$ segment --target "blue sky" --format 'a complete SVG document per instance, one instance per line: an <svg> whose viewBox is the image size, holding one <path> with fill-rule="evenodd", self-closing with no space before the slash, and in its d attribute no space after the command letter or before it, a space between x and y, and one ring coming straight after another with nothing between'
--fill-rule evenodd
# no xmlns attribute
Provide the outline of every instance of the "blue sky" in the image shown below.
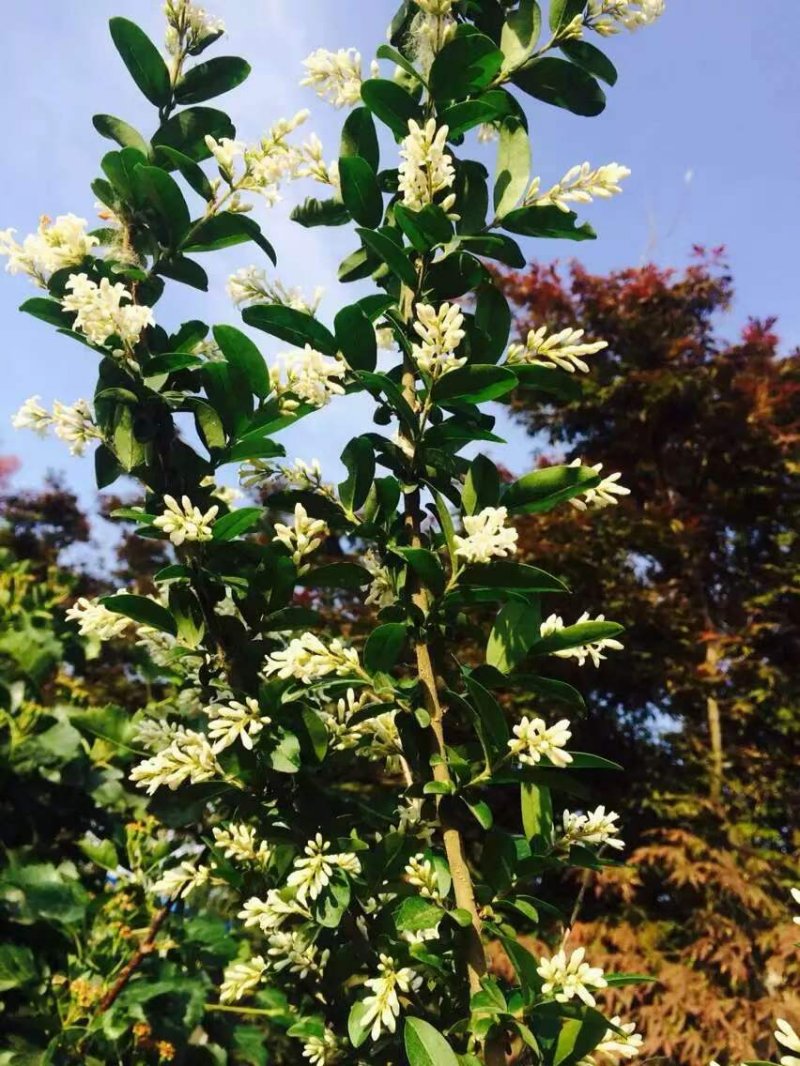
<svg viewBox="0 0 800 1066"><path fill-rule="evenodd" d="M658 25L606 44L621 73L603 116L589 121L530 101L534 170L550 183L576 162L622 162L634 172L620 198L592 205L585 213L599 232L598 242L572 246L546 241L530 242L530 256L568 259L576 249L589 269L601 271L648 261L681 266L694 243L728 246L738 297L724 329L732 335L748 314L776 314L786 346L800 342L797 260L800 230L795 202L800 158L800 70L795 53L800 24L800 6L780 0L667 0L667 12ZM135 19L158 41L163 31L158 0L45 0L17 5L5 15L4 81L0 112L6 150L0 227L15 226L19 237L34 229L39 215L74 212L92 220L94 199L88 186L109 143L96 134L89 119L97 110L119 115L150 134L154 113L130 80L108 38L107 18L119 14ZM302 60L314 47L358 47L366 58L383 38L394 0L206 0L208 8L225 19L229 33L223 51L246 56L255 70L243 87L219 101L233 116L240 136L252 141L277 117L308 106L329 158L335 155L342 116L298 84ZM72 459L61 442L12 431L9 418L27 396L38 392L46 404L91 395L94 379L93 355L15 309L33 291L24 279L1 276L0 313L5 388L0 393L0 453L15 452L23 463L15 485L36 486L48 469L60 470L89 504L94 490L91 459ZM319 284L328 289L320 314L330 321L341 300L353 297L335 284L336 263L356 245L345 229L305 231L287 220L292 201L316 191L302 183L271 211L258 207L258 216L279 252L279 278L309 290ZM157 312L167 327L187 317L237 322L223 288L228 273L259 258L254 245L204 257L213 283L208 298L175 284ZM358 399L338 402L283 437L290 454L321 459L328 474L336 475L336 456L366 412ZM504 462L520 470L525 467L531 442L511 426L512 453ZM263 335L265 355L276 350Z"/></svg>

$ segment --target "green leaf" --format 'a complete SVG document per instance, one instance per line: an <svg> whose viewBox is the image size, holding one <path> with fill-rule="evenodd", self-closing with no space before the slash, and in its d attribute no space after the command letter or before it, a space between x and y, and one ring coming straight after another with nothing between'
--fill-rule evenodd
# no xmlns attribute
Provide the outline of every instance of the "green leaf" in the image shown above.
<svg viewBox="0 0 800 1066"><path fill-rule="evenodd" d="M218 325L213 328L214 337L229 364L237 369L248 384L254 394L263 400L271 393L269 373L265 360L252 340L239 330L228 325Z"/></svg>
<svg viewBox="0 0 800 1066"><path fill-rule="evenodd" d="M611 86L615 85L618 79L618 73L613 63L602 51L587 41L579 40L568 40L559 45L561 51L574 63L590 74L604 81Z"/></svg>
<svg viewBox="0 0 800 1066"><path fill-rule="evenodd" d="M98 114L93 116L92 121L95 129L104 137L114 141L123 147L130 147L136 149L145 156L149 156L152 147L137 130L123 120L107 114Z"/></svg>
<svg viewBox="0 0 800 1066"><path fill-rule="evenodd" d="M367 1009L363 1001L356 1001L351 1009L348 1018L348 1035L350 1042L355 1049L359 1048L366 1040L370 1030L371 1022L367 1025L362 1024L362 1019L365 1014Z"/></svg>
<svg viewBox="0 0 800 1066"><path fill-rule="evenodd" d="M548 511L558 504L575 497L599 484L600 478L588 467L561 466L546 467L526 474L503 490L502 503L512 514L534 514Z"/></svg>
<svg viewBox="0 0 800 1066"><path fill-rule="evenodd" d="M299 348L303 348L306 344L326 355L335 356L338 351L338 346L335 338L326 327L310 314L281 304L255 306L244 309L242 317L247 324L264 331Z"/></svg>
<svg viewBox="0 0 800 1066"><path fill-rule="evenodd" d="M406 57L399 51L390 45L382 44L376 49L376 57L386 59L394 63L404 71L411 77L425 86L426 84L424 77Z"/></svg>
<svg viewBox="0 0 800 1066"><path fill-rule="evenodd" d="M355 589L362 588L371 583L371 576L367 570L353 563L344 562L331 564L317 568L303 575L298 579L298 583L307 587Z"/></svg>
<svg viewBox="0 0 800 1066"><path fill-rule="evenodd" d="M561 370L545 366L537 366L521 364L516 364L514 368L521 388L539 391L566 401L579 400L583 393L582 385L577 375L567 373Z"/></svg>
<svg viewBox="0 0 800 1066"><path fill-rule="evenodd" d="M37 976L37 971L33 953L30 948L19 944L5 943L0 946L0 992L5 992L11 989L24 986L35 980Z"/></svg>
<svg viewBox="0 0 800 1066"><path fill-rule="evenodd" d="M412 569L437 596L444 590L445 576L438 556L428 549L420 548L397 547L392 549L394 553L404 559Z"/></svg>
<svg viewBox="0 0 800 1066"><path fill-rule="evenodd" d="M568 25L577 15L582 14L586 6L586 0L551 0L549 12L549 22L551 30L555 33L562 27Z"/></svg>
<svg viewBox="0 0 800 1066"><path fill-rule="evenodd" d="M290 214L291 219L306 228L311 228L321 226L338 226L346 224L350 221L350 215L342 202L336 198L322 201L308 196L301 204L294 207Z"/></svg>
<svg viewBox="0 0 800 1066"><path fill-rule="evenodd" d="M521 65L532 53L538 41L541 29L541 9L536 0L520 0L519 7L507 15L501 32L500 45L504 57L502 70L509 71Z"/></svg>
<svg viewBox="0 0 800 1066"><path fill-rule="evenodd" d="M361 91L362 100L372 113L381 121L399 138L407 137L409 120L413 119L419 123L424 121L422 110L412 95L400 85L395 82L384 79L369 79L362 84Z"/></svg>
<svg viewBox="0 0 800 1066"><path fill-rule="evenodd" d="M125 471L131 471L145 459L145 448L136 438L133 412L132 408L124 404L119 404L116 408L113 421L113 449L118 461Z"/></svg>
<svg viewBox="0 0 800 1066"><path fill-rule="evenodd" d="M500 127L496 172L493 199L496 216L501 218L515 207L527 190L530 179L531 152L528 133L522 120L513 115L504 120Z"/></svg>
<svg viewBox="0 0 800 1066"><path fill-rule="evenodd" d="M335 335L338 348L351 368L355 370L373 371L377 363L377 340L374 327L370 318L360 305L356 303L342 308L337 314L334 320Z"/></svg>
<svg viewBox="0 0 800 1066"><path fill-rule="evenodd" d="M335 869L332 874L328 883L317 900L314 909L314 916L317 923L326 928L337 928L348 908L351 897L351 888L349 879L346 873L340 869Z"/></svg>
<svg viewBox="0 0 800 1066"><path fill-rule="evenodd" d="M95 468L95 477L97 488L102 489L112 484L124 472L113 452L104 444L100 444L96 450L94 458Z"/></svg>
<svg viewBox="0 0 800 1066"><path fill-rule="evenodd" d="M182 256L180 256L167 260L163 259L159 261L153 269L153 273L181 282L201 291L208 291L208 276L205 270L194 261Z"/></svg>
<svg viewBox="0 0 800 1066"><path fill-rule="evenodd" d="M413 1017L406 1017L403 1036L406 1055L408 1056L409 1066L458 1066L458 1059L450 1046L442 1034L426 1021Z"/></svg>
<svg viewBox="0 0 800 1066"><path fill-rule="evenodd" d="M139 89L152 104L161 107L169 103L172 93L169 71L157 48L145 33L134 23L124 18L117 17L110 19L109 26L113 42L125 65Z"/></svg>
<svg viewBox="0 0 800 1066"><path fill-rule="evenodd" d="M231 541L245 533L258 523L264 513L264 509L260 507L245 507L233 511L215 521L213 527L213 540L218 541Z"/></svg>
<svg viewBox="0 0 800 1066"><path fill-rule="evenodd" d="M20 306L19 310L58 328L70 330L74 318L73 314L65 312L58 301L42 297L34 297L28 299Z"/></svg>
<svg viewBox="0 0 800 1066"><path fill-rule="evenodd" d="M123 615L137 622L175 636L177 632L177 626L171 613L163 606L147 597L128 594L120 594L99 599L100 603L112 612Z"/></svg>
<svg viewBox="0 0 800 1066"><path fill-rule="evenodd" d="M491 693L470 674L465 674L464 679L469 696L469 703L477 714L480 722L484 741L493 759L506 754L509 735L508 726L504 715L499 705Z"/></svg>
<svg viewBox="0 0 800 1066"><path fill-rule="evenodd" d="M359 225L371 228L379 226L383 215L383 199L373 170L368 162L359 155L340 157L339 166L342 199L352 217Z"/></svg>
<svg viewBox="0 0 800 1066"><path fill-rule="evenodd" d="M380 261L385 263L394 274L408 286L414 288L417 282L416 270L401 246L397 243L383 231L360 228L356 230L365 246L377 256Z"/></svg>
<svg viewBox="0 0 800 1066"><path fill-rule="evenodd" d="M442 907L420 896L412 896L404 899L395 910L393 916L395 925L398 932L417 932L433 928L443 919Z"/></svg>
<svg viewBox="0 0 800 1066"><path fill-rule="evenodd" d="M512 239L500 234L488 234L479 236L465 236L461 238L461 245L475 255L496 260L507 266L517 269L523 268L526 264L526 258L518 244Z"/></svg>
<svg viewBox="0 0 800 1066"><path fill-rule="evenodd" d="M194 225L183 250L189 252L199 252L212 251L237 245L249 241L255 242L267 255L275 265L277 261L275 252L268 240L263 235L260 227L252 218L240 213L222 212Z"/></svg>
<svg viewBox="0 0 800 1066"><path fill-rule="evenodd" d="M551 654L555 652L579 646L603 639L613 638L624 632L624 627L616 623L603 621L579 623L564 628L538 641L531 647L531 652L536 655Z"/></svg>
<svg viewBox="0 0 800 1066"><path fill-rule="evenodd" d="M563 239L578 241L596 239L596 232L587 222L577 227L577 215L573 212L565 212L552 205L542 206L534 205L513 210L504 216L501 221L502 227L511 232L531 237Z"/></svg>
<svg viewBox="0 0 800 1066"><path fill-rule="evenodd" d="M473 587L488 588L503 588L516 592L523 592L569 591L564 583L557 578L537 568L505 559L497 559L487 564L473 564L466 567L460 578L460 584ZM598 623L604 625L608 623Z"/></svg>
<svg viewBox="0 0 800 1066"><path fill-rule="evenodd" d="M551 792L548 788L531 783L523 782L520 786L521 814L524 833L535 853L543 853L551 846L553 831L553 812Z"/></svg>
<svg viewBox="0 0 800 1066"><path fill-rule="evenodd" d="M188 231L190 224L190 214L181 190L172 177L165 171L158 167L138 165L133 172L134 185L138 196L151 210L153 224L160 242L170 248L177 248Z"/></svg>
<svg viewBox="0 0 800 1066"><path fill-rule="evenodd" d="M492 283L480 285L476 294L475 324L482 332L486 339L486 354L496 361L504 352L509 338L512 318L508 301L500 290Z"/></svg>
<svg viewBox="0 0 800 1066"><path fill-rule="evenodd" d="M466 515L472 515L485 508L498 506L500 492L500 474L495 464L484 455L480 454L471 462L466 478L462 495L462 504Z"/></svg>
<svg viewBox="0 0 800 1066"><path fill-rule="evenodd" d="M80 849L91 861L108 870L114 870L119 866L120 860L117 850L113 842L108 839L99 840L88 835L77 842Z"/></svg>
<svg viewBox="0 0 800 1066"><path fill-rule="evenodd" d="M561 58L545 56L516 71L512 79L523 91L542 101L565 109L579 116L593 117L602 113L606 105L605 94L595 79L579 67Z"/></svg>
<svg viewBox="0 0 800 1066"><path fill-rule="evenodd" d="M449 106L441 113L440 124L448 126L450 139L456 138L478 125L495 121L498 117L497 109L492 102L481 97L475 99L463 101Z"/></svg>
<svg viewBox="0 0 800 1066"><path fill-rule="evenodd" d="M408 635L405 624L399 623L386 623L375 628L370 634L365 645L363 655L364 666L371 674L380 673L390 673L395 666L403 651Z"/></svg>
<svg viewBox="0 0 800 1066"><path fill-rule="evenodd" d="M465 294L475 288L490 276L485 267L471 254L463 250L458 250L434 263L426 273L426 285L439 300L452 299Z"/></svg>
<svg viewBox="0 0 800 1066"><path fill-rule="evenodd" d="M446 244L452 239L453 233L452 224L439 205L430 204L417 211L413 211L398 203L393 208L394 219L417 252L426 253L438 246Z"/></svg>
<svg viewBox="0 0 800 1066"><path fill-rule="evenodd" d="M572 1018L566 1019L561 1029L553 1054L553 1066L577 1066L597 1045L603 1038L608 1027L605 1019L597 1012L586 1013L583 1018Z"/></svg>
<svg viewBox="0 0 800 1066"><path fill-rule="evenodd" d="M177 169L194 191L206 201L214 200L214 190L207 176L196 162L176 149L165 145L161 145L156 149L158 158L164 160L170 165L168 169Z"/></svg>
<svg viewBox="0 0 800 1066"><path fill-rule="evenodd" d="M500 611L492 628L487 645L486 658L487 663L505 674L510 673L525 656L530 648L540 637L541 614L538 604L534 605L522 601L510 600Z"/></svg>
<svg viewBox="0 0 800 1066"><path fill-rule="evenodd" d="M175 99L181 104L196 104L225 93L240 85L248 76L251 70L250 65L244 60L238 57L220 56L196 65L185 73L175 88Z"/></svg>
<svg viewBox="0 0 800 1066"><path fill-rule="evenodd" d="M218 141L224 138L235 138L235 128L227 114L214 108L198 107L191 107L175 114L159 127L152 139L153 148L164 146L174 148L193 161L199 162L211 157L211 152L206 143L205 138L208 134Z"/></svg>
<svg viewBox="0 0 800 1066"><path fill-rule="evenodd" d="M496 399L508 393L516 387L517 379L513 371L505 367L489 365L467 365L442 375L434 384L431 391L432 396L436 402L443 403L455 399L475 403Z"/></svg>
<svg viewBox="0 0 800 1066"><path fill-rule="evenodd" d="M360 509L364 504L374 481L375 473L375 458L372 444L367 436L363 435L350 440L342 453L341 460L348 473L347 479L339 484L339 496L342 504L347 511L352 513Z"/></svg>
<svg viewBox="0 0 800 1066"><path fill-rule="evenodd" d="M352 110L345 120L342 130L339 153L341 157L357 156L363 158L369 165L373 172L377 173L379 166L379 147L375 125L371 112L365 107L357 107Z"/></svg>
<svg viewBox="0 0 800 1066"><path fill-rule="evenodd" d="M431 68L429 80L432 95L439 101L460 99L479 92L489 86L500 70L503 62L503 54L489 37L476 32L465 35L456 35L437 53Z"/></svg>

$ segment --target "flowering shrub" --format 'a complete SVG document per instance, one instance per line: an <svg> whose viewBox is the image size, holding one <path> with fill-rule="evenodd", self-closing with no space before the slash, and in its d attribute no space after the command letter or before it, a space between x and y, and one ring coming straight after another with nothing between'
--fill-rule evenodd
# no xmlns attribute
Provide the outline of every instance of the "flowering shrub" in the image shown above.
<svg viewBox="0 0 800 1066"><path fill-rule="evenodd" d="M642 1044L633 1021L605 1017L597 1001L604 989L647 978L605 973L569 945L569 919L553 952L536 958L518 941L522 933L552 934L553 908L537 894L552 870L603 868L620 845L614 812L553 810L588 794L582 773L618 768L603 758L569 750L570 717L583 709L578 691L546 675L548 655L595 663L619 648L620 625L584 612L573 626L541 615L540 595L568 593L559 577L518 561L514 519L573 501L597 509L625 492L616 476L576 463L534 471L507 485L490 459L459 454L474 442L499 442L485 404L525 387L546 402L575 395L575 376L604 345L571 328L551 337L538 329L509 349L510 311L485 261L524 265L516 236L587 240L595 234L570 208L618 193L625 167L577 165L547 191L530 170L528 123L518 92L585 117L600 114L617 71L586 37L644 25L662 13L658 0L553 0L543 44L539 4L432 0L403 3L365 81L358 53L315 51L303 81L336 106L348 108L337 162L327 164L318 138L298 139L306 113L276 123L256 146L238 141L229 116L203 104L241 83L250 67L234 56L195 60L220 37L222 26L186 0L168 2L167 61L133 22L112 19L112 40L137 85L159 112L149 140L120 119L97 114L95 128L120 147L106 154L93 187L108 226L91 234L70 215L18 245L7 231L1 248L45 293L22 308L84 344L99 357L95 399L49 413L29 400L17 423L55 431L82 450L94 440L98 486L131 474L142 486L141 506L118 510L143 536L170 543L175 559L154 575L158 596L119 592L71 611L84 636L136 640L179 687L174 698L148 707L131 739L139 755L129 776L175 835L152 855L140 878L159 907L136 952L92 1002L50 1046L80 1055L109 1035L104 1015L129 990L147 1000L146 956L171 950L172 927L213 911L234 927L226 969L186 1047L206 1044L217 1012L257 1021L247 1029L261 1051L261 1023L275 1062L500 1065L508 1060L570 1066L632 1057ZM314 180L328 188L327 200L308 199L292 215L303 226L355 224L359 245L339 268L342 283L372 278L377 290L343 307L328 327L310 302L253 268L238 272L228 286L246 324L291 346L268 366L250 335L230 326L188 322L170 335L154 313L169 280L206 290L208 277L193 255L251 241L274 263L275 251L250 213L252 193L273 205L288 180ZM281 466L280 430L354 391L373 398L375 429L355 435L341 455L347 476L333 489L316 461ZM321 629L315 598L323 590L356 590L379 611L363 648ZM266 509L242 505L217 484L220 469L240 465L244 483L293 515L258 539ZM477 130L499 143L491 211L487 168L462 154L465 137ZM331 532L355 545L363 559L317 565L313 559ZM510 724L503 697L526 692L532 712ZM487 945L506 953L515 978L491 973ZM220 1043L217 1061L255 1061L252 1040L245 1051ZM476 664L459 651L485 630L485 652ZM202 452L179 431L181 415L193 417Z"/></svg>

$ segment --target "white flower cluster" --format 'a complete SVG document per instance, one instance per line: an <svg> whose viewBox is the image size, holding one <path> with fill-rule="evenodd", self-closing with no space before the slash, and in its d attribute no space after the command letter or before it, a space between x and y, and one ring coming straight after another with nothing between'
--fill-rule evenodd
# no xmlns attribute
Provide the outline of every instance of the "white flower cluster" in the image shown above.
<svg viewBox="0 0 800 1066"><path fill-rule="evenodd" d="M584 961L585 949L581 947L574 950L568 960L563 949L550 958L540 957L537 972L543 979L542 992L543 996L552 996L557 1002L567 1002L578 996L587 1006L596 1007L596 1001L589 989L602 989L608 986L600 967L592 967Z"/></svg>
<svg viewBox="0 0 800 1066"><path fill-rule="evenodd" d="M168 720L145 717L136 723L133 739L135 744L149 751L155 752L168 746L178 734L185 731L185 727L175 725Z"/></svg>
<svg viewBox="0 0 800 1066"><path fill-rule="evenodd" d="M212 831L215 844L222 852L225 857L244 862L250 862L265 868L268 864L272 853L268 844L264 841L259 841L254 828L243 823L232 823L224 827L214 827Z"/></svg>
<svg viewBox="0 0 800 1066"><path fill-rule="evenodd" d="M207 706L203 709L209 720L208 736L213 742L212 750L216 755L239 740L246 750L252 750L254 739L272 719L261 712L258 700L252 697L245 697L245 703L233 699Z"/></svg>
<svg viewBox="0 0 800 1066"><path fill-rule="evenodd" d="M408 41L416 66L427 79L435 57L452 38L455 32L457 24L451 13L453 0L424 0L416 6L420 9L412 20L409 29Z"/></svg>
<svg viewBox="0 0 800 1066"><path fill-rule="evenodd" d="M54 221L46 216L42 217L37 232L26 237L20 245L14 238L15 229L0 230L0 255L9 258L5 268L11 274L24 273L40 287L45 288L50 277L58 270L80 264L99 243L98 239L86 233L87 221L72 214L57 216Z"/></svg>
<svg viewBox="0 0 800 1066"><path fill-rule="evenodd" d="M184 495L179 503L170 494L163 497L166 508L163 514L157 517L153 523L154 527L168 534L170 540L176 547L186 542L205 542L213 537L213 523L220 508L215 504L204 513L192 503L188 496Z"/></svg>
<svg viewBox="0 0 800 1066"><path fill-rule="evenodd" d="M281 479L286 482L287 488L318 493L335 500L335 492L333 485L324 481L320 461L314 457L310 463L298 458L291 464L273 466L269 461L256 459L242 465L239 475L241 483L246 487L253 487L271 479Z"/></svg>
<svg viewBox="0 0 800 1066"><path fill-rule="evenodd" d="M310 940L308 934L301 931L280 931L272 934L269 938L268 954L272 968L277 972L287 968L304 979L311 974L318 976L322 974L330 956L330 949L321 950Z"/></svg>
<svg viewBox="0 0 800 1066"><path fill-rule="evenodd" d="M231 964L225 970L220 990L220 1001L224 1004L238 1001L251 992L259 985L267 968L267 963L263 956L258 955L246 961Z"/></svg>
<svg viewBox="0 0 800 1066"><path fill-rule="evenodd" d="M152 891L155 895L167 898L171 900L187 898L192 892L208 883L211 873L210 867L185 860L178 865L164 872L159 880L152 885Z"/></svg>
<svg viewBox="0 0 800 1066"><path fill-rule="evenodd" d="M558 182L545 192L541 193L541 178L535 178L529 188L524 200L525 206L554 206L566 213L570 211L570 204L589 204L596 198L607 199L622 192L621 181L630 176L631 171L626 167L614 162L592 169L588 161L571 168Z"/></svg>
<svg viewBox="0 0 800 1066"><path fill-rule="evenodd" d="M568 719L559 720L554 726L547 727L545 721L539 718L529 719L526 715L513 728L514 737L507 742L511 755L516 756L521 764L536 766L544 756L556 767L563 767L572 762L572 756L564 749L571 736Z"/></svg>
<svg viewBox="0 0 800 1066"><path fill-rule="evenodd" d="M391 1033L395 1032L400 1010L398 992L407 993L420 987L423 979L409 967L395 968L395 959L385 954L381 954L378 969L380 976L366 980L365 984L372 992L362 1000L364 1011L361 1017L361 1022L364 1027L371 1026L370 1036L373 1041L378 1040L384 1028Z"/></svg>
<svg viewBox="0 0 800 1066"><path fill-rule="evenodd" d="M548 335L547 326L542 326L537 329L529 331L524 344L514 343L509 346L507 353L507 361L509 365L528 364L558 368L572 374L577 369L586 373L590 370L583 357L595 354L609 346L606 341L583 343L584 330L568 328L554 334Z"/></svg>
<svg viewBox="0 0 800 1066"><path fill-rule="evenodd" d="M635 1031L635 1023L622 1024L620 1016L613 1016L610 1021L615 1028L608 1028L600 1044L587 1056L582 1059L577 1066L599 1066L615 1062L619 1059L628 1059L636 1057L642 1052L643 1036Z"/></svg>
<svg viewBox="0 0 800 1066"><path fill-rule="evenodd" d="M295 898L284 898L284 893L274 888L268 891L266 899L262 900L257 897L252 897L247 900L238 915L244 922L246 928L258 927L265 933L271 933L278 929L290 918L299 917L306 920L311 920L311 912Z"/></svg>
<svg viewBox="0 0 800 1066"><path fill-rule="evenodd" d="M395 760L401 752L402 747L396 724L396 711L387 711L354 723L353 717L364 708L380 702L380 698L370 689L362 689L357 697L353 688L348 688L345 694L329 707L321 708L318 712L328 731L331 750L345 751L355 748L365 741L357 753L371 760Z"/></svg>
<svg viewBox="0 0 800 1066"><path fill-rule="evenodd" d="M440 902L442 897L440 891L436 871L433 863L421 853L411 857L404 870L408 883L418 888L421 896Z"/></svg>
<svg viewBox="0 0 800 1066"><path fill-rule="evenodd" d="M108 640L125 635L136 624L128 617L112 611L97 600L92 600L81 596L66 612L67 620L78 622L79 632L82 636L104 640ZM117 590L117 595L125 594L127 590L123 588Z"/></svg>
<svg viewBox="0 0 800 1066"><path fill-rule="evenodd" d="M339 1044L335 1035L331 1030L326 1028L322 1036L312 1035L305 1038L301 1057L308 1059L310 1066L327 1066L339 1060Z"/></svg>
<svg viewBox="0 0 800 1066"><path fill-rule="evenodd" d="M338 166L338 160L334 160L329 164L325 162L322 143L316 134L312 133L307 141L302 144L300 151L300 161L295 176L302 178L310 178L322 184L330 186L338 193L340 192L340 182Z"/></svg>
<svg viewBox="0 0 800 1066"><path fill-rule="evenodd" d="M505 526L508 515L506 507L486 507L476 515L465 516L463 520L466 536L455 535L456 554L469 563L485 563L496 557L504 558L515 553L517 548L518 533L514 528Z"/></svg>
<svg viewBox="0 0 800 1066"><path fill-rule="evenodd" d="M12 424L15 429L31 429L42 437L52 427L56 435L69 444L71 454L81 456L91 441L102 439L102 434L95 423L93 411L88 401L80 399L70 406L55 400L52 414L39 404L39 395L26 400L12 419Z"/></svg>
<svg viewBox="0 0 800 1066"><path fill-rule="evenodd" d="M292 413L304 402L318 409L326 406L334 395L343 395L345 391L341 382L347 372L344 364L336 359L329 359L308 345L301 351L278 354L276 365L270 369L271 384L279 399L282 411Z"/></svg>
<svg viewBox="0 0 800 1066"><path fill-rule="evenodd" d="M309 898L313 901L318 898L322 891L330 882L334 869L338 868L351 875L358 875L361 871L360 859L352 852L330 853L331 844L323 839L319 832L315 838L307 843L303 856L295 860L293 869L287 880L287 885L296 889L296 899L301 905L306 905Z"/></svg>
<svg viewBox="0 0 800 1066"><path fill-rule="evenodd" d="M383 565L377 552L370 547L364 554L361 561L364 567L370 574L372 579L365 602L366 606L373 605L379 608L390 606L396 601L397 596L394 578L390 569Z"/></svg>
<svg viewBox="0 0 800 1066"><path fill-rule="evenodd" d="M437 194L452 187L455 179L455 172L451 156L445 150L449 131L447 126L437 127L435 119L431 118L422 127L413 119L409 119L409 134L402 142L400 152L402 159L398 173L398 188L405 206L413 210L418 210L433 202ZM442 200L440 205L445 212L450 211L456 200L455 194L451 193Z"/></svg>
<svg viewBox="0 0 800 1066"><path fill-rule="evenodd" d="M140 787L146 788L151 796L160 786L167 786L172 792L185 782L198 783L213 779L220 771L215 754L205 735L191 730L180 730L167 748L137 765L131 772L131 779Z"/></svg>
<svg viewBox="0 0 800 1066"><path fill-rule="evenodd" d="M299 637L292 639L287 648L274 652L266 658L263 671L265 678L276 676L283 681L292 678L307 685L332 674L343 677L353 674L362 675L357 650L345 647L337 637L326 646L314 633L306 632Z"/></svg>
<svg viewBox="0 0 800 1066"><path fill-rule="evenodd" d="M333 52L319 47L302 62L308 74L301 80L300 85L312 87L320 98L329 102L336 108L353 106L361 102L362 62L360 53L355 48L343 49ZM372 77L377 77L379 72L377 63L373 61L370 72Z"/></svg>
<svg viewBox="0 0 800 1066"><path fill-rule="evenodd" d="M130 350L138 342L143 330L154 323L152 310L148 307L134 304L130 293L122 282L112 284L108 278L102 278L99 285L89 279L85 273L70 275L65 287L70 293L62 299L61 304L65 311L76 314L72 329L81 331L92 344L103 345L110 337L118 337L125 349Z"/></svg>
<svg viewBox="0 0 800 1066"><path fill-rule="evenodd" d="M300 176L304 158L303 151L288 141L290 134L306 121L309 114L307 110L302 110L290 119L279 119L256 145L248 145L244 142L227 138L216 139L210 135L206 135L205 142L217 163L222 178L228 186L227 210L240 211L249 209L240 200L240 192L252 192L261 194L270 206L278 202L280 186L283 181Z"/></svg>
<svg viewBox="0 0 800 1066"><path fill-rule="evenodd" d="M589 0L585 18L585 24L603 36L610 36L620 32L623 28L633 31L655 22L665 12L665 0Z"/></svg>
<svg viewBox="0 0 800 1066"><path fill-rule="evenodd" d="M578 660L578 665L583 666L589 658L596 668L607 657L601 653L606 649L615 650L623 650L624 644L613 638L603 638L598 640L574 647L553 652L557 656L563 658L574 658ZM542 638L549 636L565 628L563 619L556 614L552 614L540 624L540 634ZM576 621L576 625L592 622L604 622L606 617L602 614L593 619L589 616L588 612L584 612Z"/></svg>
<svg viewBox="0 0 800 1066"><path fill-rule="evenodd" d="M308 298L304 297L300 289L296 287L289 289L279 280L269 281L264 270L253 265L240 269L229 277L226 291L237 308L259 303L277 304L312 315L316 313L325 290L317 286L312 297Z"/></svg>
<svg viewBox="0 0 800 1066"><path fill-rule="evenodd" d="M618 827L615 823L619 820L619 815L612 811L606 812L605 806L598 806L595 810L585 814L573 813L568 810L563 811L563 833L560 840L561 845L567 847L576 844L606 845L617 850L624 848L624 841L617 837Z"/></svg>
<svg viewBox="0 0 800 1066"><path fill-rule="evenodd" d="M199 484L201 488L205 488L210 490L213 497L220 500L224 504L229 507L235 502L242 498L243 494L241 491L234 487L222 485L217 485L212 475L208 475L200 480Z"/></svg>
<svg viewBox="0 0 800 1066"><path fill-rule="evenodd" d="M618 483L622 473L618 472L603 478L597 486L582 492L580 497L574 497L568 501L576 510L585 511L591 508L598 510L617 505L619 496L626 496L630 494L630 489ZM599 476L603 466L602 462L588 467L594 474ZM574 468L582 467L582 459L576 459L568 465Z"/></svg>
<svg viewBox="0 0 800 1066"><path fill-rule="evenodd" d="M302 561L317 550L322 544L329 533L328 525L322 520L310 518L302 504L298 502L295 506L293 526L280 523L275 524L275 539L287 548L300 575L307 572L310 566Z"/></svg>
<svg viewBox="0 0 800 1066"><path fill-rule="evenodd" d="M204 9L187 0L165 0L164 11L168 25L165 38L166 47L169 54L175 56L184 51L191 53L209 43L209 38L218 38L225 30L225 24L221 19L210 16Z"/></svg>
<svg viewBox="0 0 800 1066"><path fill-rule="evenodd" d="M415 309L416 317L413 328L420 339L420 343L415 343L412 348L413 357L418 367L434 379L465 364L466 358L457 358L455 352L465 335L463 313L458 305L445 302L438 309L428 304L417 304Z"/></svg>

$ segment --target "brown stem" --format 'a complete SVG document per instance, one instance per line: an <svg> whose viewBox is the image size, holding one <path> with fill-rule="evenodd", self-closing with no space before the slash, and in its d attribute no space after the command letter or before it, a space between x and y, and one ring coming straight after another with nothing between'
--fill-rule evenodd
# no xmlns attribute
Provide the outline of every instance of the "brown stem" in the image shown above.
<svg viewBox="0 0 800 1066"><path fill-rule="evenodd" d="M155 912L144 938L128 962L123 968L112 986L101 1000L96 1011L96 1015L100 1015L109 1009L114 1003L147 956L154 950L156 938L169 912L169 907L164 907Z"/></svg>
<svg viewBox="0 0 800 1066"><path fill-rule="evenodd" d="M710 797L713 802L718 803L721 798L724 773L723 758L723 745L719 702L712 693L706 700L706 706L711 754L710 760L709 789ZM709 640L706 645L705 665L710 676L716 677L718 661L722 655L718 641Z"/></svg>

